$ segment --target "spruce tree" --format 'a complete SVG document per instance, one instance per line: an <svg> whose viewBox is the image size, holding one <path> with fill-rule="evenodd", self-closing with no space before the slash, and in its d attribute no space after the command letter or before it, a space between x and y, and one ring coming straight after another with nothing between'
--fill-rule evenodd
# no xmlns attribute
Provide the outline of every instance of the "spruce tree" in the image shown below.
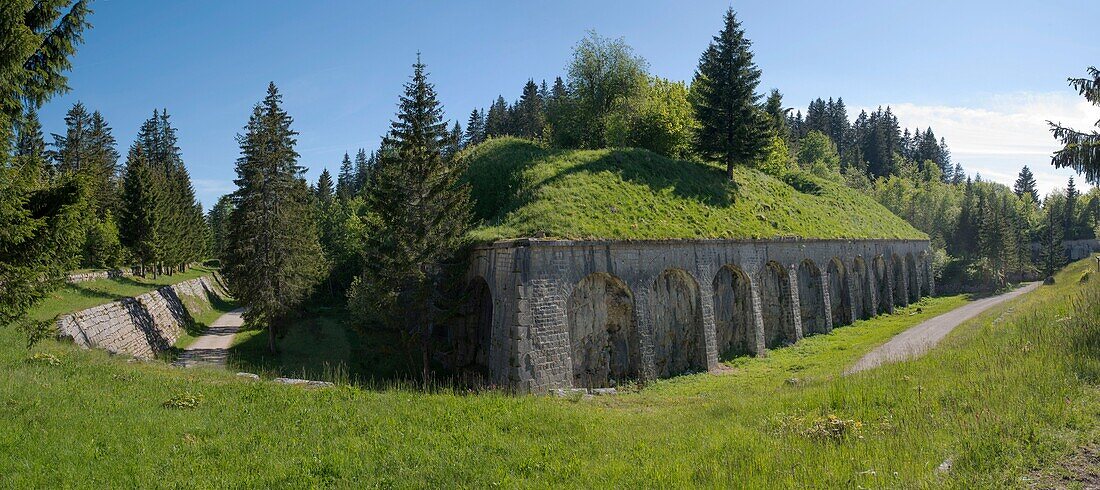
<svg viewBox="0 0 1100 490"><path fill-rule="evenodd" d="M1077 231L1077 202L1080 194L1075 185L1074 179L1071 175L1069 179L1066 190L1063 220L1063 237L1067 240L1073 240L1078 238Z"/></svg>
<svg viewBox="0 0 1100 490"><path fill-rule="evenodd" d="M97 216L101 219L111 213L116 213L119 205L119 173L117 144L111 129L99 111L94 111L89 119L88 143L84 174L89 179L90 189L92 193L91 199L95 206Z"/></svg>
<svg viewBox="0 0 1100 490"><path fill-rule="evenodd" d="M331 202L334 195L333 184L331 176L326 167L319 176L315 189L315 194L318 201L323 204Z"/></svg>
<svg viewBox="0 0 1100 490"><path fill-rule="evenodd" d="M1053 207L1046 206L1045 214L1041 231L1041 239L1040 260L1043 268L1044 278L1050 278L1063 265L1065 253L1063 244L1062 227L1061 220L1055 215Z"/></svg>
<svg viewBox="0 0 1100 490"><path fill-rule="evenodd" d="M76 239L86 207L80 183L64 177L52 182L42 182L41 175L44 162L40 159L29 161L28 155L13 155L11 146L16 124L27 111L37 108L57 94L67 90L66 71L71 68L71 59L88 25L87 18L90 13L87 2L39 2L28 0L8 0L0 8L0 81L0 221L3 225L0 235L0 325L16 324L29 333L31 342L42 338L47 330L42 322L26 322L26 311L64 282L67 271L76 266L80 243Z"/></svg>
<svg viewBox="0 0 1100 490"><path fill-rule="evenodd" d="M464 137L464 146L474 146L481 143L485 140L485 115L484 110L474 109L468 119L466 130Z"/></svg>
<svg viewBox="0 0 1100 490"><path fill-rule="evenodd" d="M419 340L425 381L429 377L430 335L432 325L440 320L440 291L444 276L443 262L453 258L468 228L471 215L470 191L461 181L464 170L462 162L445 158L442 152L449 138L442 107L418 57L411 80L405 84L398 114L383 142L378 178L366 202L377 218L377 228L370 238L365 271L348 293L353 311L378 314L385 324L398 328Z"/></svg>
<svg viewBox="0 0 1100 490"><path fill-rule="evenodd" d="M1025 193L1031 195L1033 202L1037 203L1039 202L1039 198L1036 181L1033 174L1025 164L1022 168L1014 185L1013 190L1018 197L1022 197Z"/></svg>
<svg viewBox="0 0 1100 490"><path fill-rule="evenodd" d="M220 260L224 260L228 235L228 229L230 216L233 211L233 206L232 195L222 195L207 214L207 222L210 233L210 252L213 257Z"/></svg>
<svg viewBox="0 0 1100 490"><path fill-rule="evenodd" d="M485 132L486 138L505 136L509 135L508 129L510 124L508 120L509 108L503 96L499 96L490 107L485 119Z"/></svg>
<svg viewBox="0 0 1100 490"><path fill-rule="evenodd" d="M545 124L544 101L539 94L539 90L533 79L529 79L524 87L520 101L515 106L515 116L513 120L516 136L532 139L541 138Z"/></svg>
<svg viewBox="0 0 1100 490"><path fill-rule="evenodd" d="M139 274L144 275L151 270L155 276L157 272L156 266L162 259L165 235L164 225L165 221L164 210L166 204L164 174L149 161L143 146L135 143L128 153L123 178L120 223L121 243L129 248L139 267Z"/></svg>
<svg viewBox="0 0 1100 490"><path fill-rule="evenodd" d="M772 89L764 105L764 109L769 119L771 129L774 134L783 138L789 141L790 136L787 122L789 109L783 109L782 95L778 89Z"/></svg>
<svg viewBox="0 0 1100 490"><path fill-rule="evenodd" d="M352 161L348 153L345 153L342 160L339 173L337 178L336 191L337 198L345 202L351 198L354 194L355 182L355 175L353 171Z"/></svg>
<svg viewBox="0 0 1100 490"><path fill-rule="evenodd" d="M1052 155L1052 164L1058 168L1071 168L1080 174L1083 174L1088 182L1095 185L1100 185L1100 130L1100 119L1095 124L1096 129L1086 130L1077 130L1063 126L1059 123L1048 122L1051 131L1055 138L1059 140L1063 147ZM1100 69L1090 66L1087 70L1088 76L1081 78L1068 78L1069 84L1092 105L1100 107Z"/></svg>
<svg viewBox="0 0 1100 490"><path fill-rule="evenodd" d="M767 121L757 103L762 96L755 91L759 83L760 72L753 60L750 41L746 38L732 8L725 13L724 28L714 39L701 58L693 83L697 96L693 102L699 123L698 138L698 152L706 157L720 161L726 166L728 178L733 179L733 165L753 163L762 156L770 140L767 129Z"/></svg>
<svg viewBox="0 0 1100 490"><path fill-rule="evenodd" d="M274 83L270 83L264 100L255 106L244 133L238 136L241 154L236 164L238 190L233 193L234 210L230 218L224 271L234 295L248 309L244 316L249 323L267 326L269 351L276 353L276 334L290 326L290 322L320 278L322 253L306 184L302 176L304 170L297 162L299 156L295 149L297 133L291 128L292 118L281 106L282 98Z"/></svg>
<svg viewBox="0 0 1100 490"><path fill-rule="evenodd" d="M455 121L449 134L445 146L444 144L443 154L446 159L454 158L463 147L463 132L461 127L457 121Z"/></svg>
<svg viewBox="0 0 1100 490"><path fill-rule="evenodd" d="M355 185L354 194L358 196L364 192L371 178L375 161L373 153L368 157L365 149L361 148L357 152L355 159Z"/></svg>
<svg viewBox="0 0 1100 490"><path fill-rule="evenodd" d="M41 126L35 109L29 108L19 123L15 141L14 156L22 158L27 164L34 167L27 169L29 175L33 176L35 185L43 185L49 182L53 173L46 161L46 144L44 140Z"/></svg>

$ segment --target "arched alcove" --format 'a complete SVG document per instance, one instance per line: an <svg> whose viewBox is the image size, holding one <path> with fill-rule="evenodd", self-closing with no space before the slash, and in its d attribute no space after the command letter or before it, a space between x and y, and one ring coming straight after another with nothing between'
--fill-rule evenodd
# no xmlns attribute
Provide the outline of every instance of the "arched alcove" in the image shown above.
<svg viewBox="0 0 1100 490"><path fill-rule="evenodd" d="M803 335L807 336L819 333L828 333L826 318L827 312L824 303L824 289L821 272L812 260L806 259L799 265L798 272L799 306Z"/></svg>
<svg viewBox="0 0 1100 490"><path fill-rule="evenodd" d="M916 261L912 253L907 253L905 257L905 262L908 281L908 285L907 289L909 302L912 303L919 301L921 295L920 280Z"/></svg>
<svg viewBox="0 0 1100 490"><path fill-rule="evenodd" d="M834 257L829 263L827 271L829 279L830 312L834 328L852 323L852 314L851 293L847 271L842 261L838 258Z"/></svg>
<svg viewBox="0 0 1100 490"><path fill-rule="evenodd" d="M761 271L760 289L761 311L764 326L765 344L766 348L775 348L795 342L797 338L795 332L789 275L785 267L777 262L769 261Z"/></svg>
<svg viewBox="0 0 1100 490"><path fill-rule="evenodd" d="M489 375L490 348L492 343L493 302L490 288L483 277L475 277L467 287L465 294L465 300L460 311L460 322L451 340L453 345L454 365L457 370L475 371L484 375Z"/></svg>
<svg viewBox="0 0 1100 490"><path fill-rule="evenodd" d="M907 284L903 260L897 254L893 254L891 262L892 266L893 284L892 298L895 306L904 306L908 304L908 299L906 291Z"/></svg>
<svg viewBox="0 0 1100 490"><path fill-rule="evenodd" d="M855 314L858 319L866 319L874 316L872 296L873 295L874 287L872 280L869 276L866 262L863 258L857 256L853 261L851 284L852 290L851 299L853 297Z"/></svg>
<svg viewBox="0 0 1100 490"><path fill-rule="evenodd" d="M922 252L918 254L918 265L923 272L921 276L920 286L921 296L924 297L931 296L932 292L933 271L931 266L931 262L927 253Z"/></svg>
<svg viewBox="0 0 1100 490"><path fill-rule="evenodd" d="M574 387L609 387L637 377L640 370L641 354L634 313L633 296L625 283L612 275L604 273L595 273L584 278L575 287L570 297L567 312L572 363Z"/></svg>
<svg viewBox="0 0 1100 490"><path fill-rule="evenodd" d="M653 341L655 374L659 377L670 377L690 371L701 372L707 369L706 347L703 329L701 298L699 286L693 277L685 271L677 269L669 269L660 274L654 284L653 305Z"/></svg>
<svg viewBox="0 0 1100 490"><path fill-rule="evenodd" d="M714 278L713 286L714 294L714 307L717 347L720 359L726 359L741 355L755 353L755 325L749 276L736 266L726 266L721 268Z"/></svg>
<svg viewBox="0 0 1100 490"><path fill-rule="evenodd" d="M880 314L891 312L893 303L893 293L890 284L887 267L885 259L882 255L877 255L872 262L872 266L876 288L877 304L877 313Z"/></svg>

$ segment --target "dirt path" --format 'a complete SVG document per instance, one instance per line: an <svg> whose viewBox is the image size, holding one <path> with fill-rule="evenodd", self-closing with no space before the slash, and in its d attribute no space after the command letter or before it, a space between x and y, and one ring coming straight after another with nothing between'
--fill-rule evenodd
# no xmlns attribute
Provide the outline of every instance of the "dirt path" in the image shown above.
<svg viewBox="0 0 1100 490"><path fill-rule="evenodd" d="M223 315L213 322L204 334L198 338L180 354L174 364L184 367L190 367L198 365L207 365L224 366L227 360L228 350L236 333L243 324L243 308L238 308Z"/></svg>
<svg viewBox="0 0 1100 490"><path fill-rule="evenodd" d="M949 312L927 320L897 335L887 342L868 353L846 370L845 375L873 368L883 364L920 356L936 344L953 329L963 322L998 304L1027 293L1038 287L1039 282L1032 282L1007 293L977 300Z"/></svg>

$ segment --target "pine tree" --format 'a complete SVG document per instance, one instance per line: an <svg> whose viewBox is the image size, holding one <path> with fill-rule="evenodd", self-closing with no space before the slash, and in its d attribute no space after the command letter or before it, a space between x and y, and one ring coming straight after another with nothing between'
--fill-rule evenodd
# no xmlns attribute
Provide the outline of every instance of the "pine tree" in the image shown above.
<svg viewBox="0 0 1100 490"><path fill-rule="evenodd" d="M501 95L496 100L490 107L485 119L485 130L486 138L505 136L509 135L508 129L510 124L508 120L509 108L505 100Z"/></svg>
<svg viewBox="0 0 1100 490"><path fill-rule="evenodd" d="M333 184L331 176L326 167L320 175L315 188L315 193L317 200L323 204L331 202L334 195Z"/></svg>
<svg viewBox="0 0 1100 490"><path fill-rule="evenodd" d="M1061 220L1055 215L1053 208L1048 206L1045 213L1044 222L1041 232L1041 239L1040 260L1042 265L1045 278L1050 278L1063 264L1065 254L1063 245L1062 226Z"/></svg>
<svg viewBox="0 0 1100 490"><path fill-rule="evenodd" d="M1052 133L1062 144L1063 148L1055 152L1052 157L1052 164L1058 168L1071 168L1085 176L1086 181L1095 185L1100 185L1100 132L1095 129L1088 131L1081 131L1062 126L1058 123L1048 122ZM1089 102L1095 106L1100 107L1100 70L1095 67L1087 68L1088 76L1084 78L1068 78L1069 84L1075 89ZM1100 129L1100 119L1095 126Z"/></svg>
<svg viewBox="0 0 1100 490"><path fill-rule="evenodd" d="M38 2L27 0L8 0L0 8L0 81L0 223L4 224L0 236L0 325L16 324L30 334L30 342L43 338L47 331L43 322L26 322L26 311L63 283L67 271L76 266L80 243L76 239L86 207L80 182L63 177L48 183L41 180L42 160L28 162L27 155L13 155L11 145L16 124L26 111L37 108L57 94L67 90L66 72L84 31L90 26L86 20L90 11L86 2Z"/></svg>
<svg viewBox="0 0 1100 490"><path fill-rule="evenodd" d="M538 88L533 79L529 79L524 87L520 101L515 106L513 125L517 136L532 139L541 138L545 123L544 102L539 93Z"/></svg>
<svg viewBox="0 0 1100 490"><path fill-rule="evenodd" d="M65 119L66 130L64 135L53 134L53 149L50 153L56 168L56 173L64 175L77 175L85 168L84 163L90 153L89 148L90 115L84 105L80 102L76 102L66 114Z"/></svg>
<svg viewBox="0 0 1100 490"><path fill-rule="evenodd" d="M789 109L783 109L782 95L778 89L772 89L765 103L764 109L769 119L771 129L774 134L783 138L788 141L790 137L787 121Z"/></svg>
<svg viewBox="0 0 1100 490"><path fill-rule="evenodd" d="M355 179L355 175L353 171L352 161L348 153L345 153L342 160L339 173L337 178L336 191L336 195L338 199L344 202L348 200L354 195Z"/></svg>
<svg viewBox="0 0 1100 490"><path fill-rule="evenodd" d="M746 38L732 8L726 11L723 30L716 36L702 56L692 85L698 95L693 102L700 125L698 135L699 154L725 163L728 178L732 180L734 165L755 162L761 157L770 140L767 129L767 121L757 103L762 96L754 92L759 84L760 72L753 61L751 42Z"/></svg>
<svg viewBox="0 0 1100 490"><path fill-rule="evenodd" d="M443 149L443 154L444 158L451 159L455 157L462 149L463 137L463 133L461 127L456 120L449 134Z"/></svg>
<svg viewBox="0 0 1100 490"><path fill-rule="evenodd" d="M166 205L164 178L164 174L154 167L145 154L143 146L136 143L129 150L123 176L122 207L120 218L120 231L122 244L129 248L133 256L139 262L139 274L144 275L151 269L156 276L155 265L161 261L163 253L164 233L164 209Z"/></svg>
<svg viewBox="0 0 1100 490"><path fill-rule="evenodd" d="M838 152L842 154L847 151L846 144L846 136L849 130L849 122L846 107L842 98L838 97L835 102L830 98L826 111L827 127L827 134L838 148Z"/></svg>
<svg viewBox="0 0 1100 490"><path fill-rule="evenodd" d="M1069 179L1066 190L1065 203L1063 219L1063 237L1067 240L1073 240L1078 238L1077 229L1077 202L1080 195L1075 185L1072 175Z"/></svg>
<svg viewBox="0 0 1100 490"><path fill-rule="evenodd" d="M22 158L25 162L33 168L28 168L27 172L32 176L36 186L46 184L51 180L52 170L46 161L46 144L44 140L41 126L35 109L31 108L26 111L17 128L14 156Z"/></svg>
<svg viewBox="0 0 1100 490"><path fill-rule="evenodd" d="M209 248L212 256L220 260L224 260L228 235L228 229L230 217L233 211L233 206L232 195L223 195L217 201L207 215L207 222L210 233L210 244Z"/></svg>
<svg viewBox="0 0 1100 490"><path fill-rule="evenodd" d="M355 159L355 195L362 195L366 188L373 172L374 158L373 152L369 157L364 149L360 148L357 152Z"/></svg>
<svg viewBox="0 0 1100 490"><path fill-rule="evenodd" d="M810 102L805 118L805 131L807 135L811 131L817 131L828 135L829 126L828 105L825 100L818 98Z"/></svg>
<svg viewBox="0 0 1100 490"><path fill-rule="evenodd" d="M474 146L484 141L486 136L485 115L484 110L474 109L469 117L464 138L464 146Z"/></svg>
<svg viewBox="0 0 1100 490"><path fill-rule="evenodd" d="M238 189L233 195L234 209L229 221L229 233L224 271L234 295L242 305L247 306L246 319L249 323L267 326L269 351L276 353L276 334L290 326L290 321L319 280L321 269L318 258L322 256L317 230L311 209L307 186L301 176L305 170L296 162L299 156L294 147L297 133L291 128L292 118L281 106L282 98L275 85L270 83L264 100L255 107L243 134L238 136L241 152L236 167Z"/></svg>
<svg viewBox="0 0 1100 490"><path fill-rule="evenodd" d="M1014 185L1013 190L1018 197L1021 197L1025 194L1030 194L1034 203L1039 203L1039 198L1036 181L1033 174L1025 164L1022 168Z"/></svg>
<svg viewBox="0 0 1100 490"><path fill-rule="evenodd" d="M119 205L119 173L117 144L111 129L99 111L94 111L90 118L88 136L88 144L84 174L88 178L92 193L91 199L95 206L97 216L101 219L111 213L116 213Z"/></svg>
<svg viewBox="0 0 1100 490"><path fill-rule="evenodd" d="M419 340L425 381L429 378L430 334L432 325L439 320L439 293L444 274L442 263L454 256L469 225L471 210L469 188L460 182L464 169L462 162L444 158L443 151L449 137L442 107L418 57L411 80L406 83L397 117L382 145L391 150L381 152L380 175L367 200L368 206L378 216L377 229L369 241L365 272L349 291L349 302L353 311L378 314L386 324L397 327Z"/></svg>
<svg viewBox="0 0 1100 490"><path fill-rule="evenodd" d="M951 184L956 185L961 185L968 179L963 168L960 163L955 163Z"/></svg>

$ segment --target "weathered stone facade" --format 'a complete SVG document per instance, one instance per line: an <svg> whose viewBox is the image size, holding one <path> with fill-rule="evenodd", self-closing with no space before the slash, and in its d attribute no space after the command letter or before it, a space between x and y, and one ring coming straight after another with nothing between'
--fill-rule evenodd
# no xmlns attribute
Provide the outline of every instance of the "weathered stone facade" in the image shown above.
<svg viewBox="0 0 1100 490"><path fill-rule="evenodd" d="M132 298L128 298L98 306L60 317L57 322L59 336L73 340L76 344L86 348L100 348L114 353L131 355L140 358L152 358L155 354L171 347L192 321L191 312L211 308L211 302L216 298L224 298L227 294L213 276L205 276L169 286Z"/></svg>
<svg viewBox="0 0 1100 490"><path fill-rule="evenodd" d="M646 380L713 369L726 357L741 354L757 354L874 314L892 312L895 305L905 305L933 292L928 241L915 240L693 240L637 241L560 241L531 239L499 242L475 249L468 276L471 302L459 327L451 330L455 367L482 370L493 384L524 392L542 393L552 389L612 386L632 378Z"/></svg>

